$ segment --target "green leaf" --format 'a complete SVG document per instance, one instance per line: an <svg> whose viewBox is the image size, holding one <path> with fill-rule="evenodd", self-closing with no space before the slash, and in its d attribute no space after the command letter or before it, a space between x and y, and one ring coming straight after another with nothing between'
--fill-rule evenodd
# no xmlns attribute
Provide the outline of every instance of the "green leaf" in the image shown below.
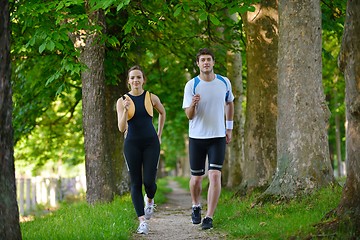
<svg viewBox="0 0 360 240"><path fill-rule="evenodd" d="M55 75L53 75L49 77L45 85L46 87L48 85L55 80Z"/></svg>
<svg viewBox="0 0 360 240"><path fill-rule="evenodd" d="M174 17L176 17L181 13L182 9L182 7L180 6L178 6L175 11L174 13Z"/></svg>
<svg viewBox="0 0 360 240"><path fill-rule="evenodd" d="M65 86L63 82L59 87L56 92L56 96L60 95L64 89Z"/></svg>
<svg viewBox="0 0 360 240"><path fill-rule="evenodd" d="M253 12L255 12L256 8L253 6L249 6L248 11Z"/></svg>
<svg viewBox="0 0 360 240"><path fill-rule="evenodd" d="M185 12L189 12L190 10L189 4L186 2L183 4L183 8Z"/></svg>
<svg viewBox="0 0 360 240"><path fill-rule="evenodd" d="M120 11L121 10L130 3L130 0L124 0L126 1L121 1L119 5L118 3L117 10L118 11Z"/></svg>
<svg viewBox="0 0 360 240"><path fill-rule="evenodd" d="M210 15L210 21L215 25L219 25L220 23L219 19L215 16L214 15Z"/></svg>
<svg viewBox="0 0 360 240"><path fill-rule="evenodd" d="M200 16L199 14L199 18L201 21L205 21L207 19L208 15L209 14L205 11L201 11Z"/></svg>
<svg viewBox="0 0 360 240"><path fill-rule="evenodd" d="M40 45L39 49L39 53L41 53L45 50L46 46L46 42L45 42L41 45Z"/></svg>
<svg viewBox="0 0 360 240"><path fill-rule="evenodd" d="M125 25L123 27L125 35L130 33L133 29L136 23L136 18L129 18Z"/></svg>
<svg viewBox="0 0 360 240"><path fill-rule="evenodd" d="M53 51L55 47L55 43L51 40L46 44L48 45L46 45L48 50Z"/></svg>

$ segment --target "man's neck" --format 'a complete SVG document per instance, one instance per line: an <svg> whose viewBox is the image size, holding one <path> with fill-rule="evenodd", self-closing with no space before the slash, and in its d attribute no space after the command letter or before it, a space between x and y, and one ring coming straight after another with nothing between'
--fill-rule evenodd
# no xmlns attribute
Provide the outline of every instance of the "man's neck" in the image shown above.
<svg viewBox="0 0 360 240"><path fill-rule="evenodd" d="M202 80L209 82L213 80L214 78L215 80L215 76L214 72L206 73L200 72L200 75L199 75Z"/></svg>

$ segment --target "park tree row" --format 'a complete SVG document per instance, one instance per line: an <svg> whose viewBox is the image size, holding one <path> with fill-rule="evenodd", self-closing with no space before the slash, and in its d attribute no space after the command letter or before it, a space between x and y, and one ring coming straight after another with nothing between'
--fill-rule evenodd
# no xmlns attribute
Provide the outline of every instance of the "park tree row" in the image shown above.
<svg viewBox="0 0 360 240"><path fill-rule="evenodd" d="M69 5L64 2L38 3L36 9L49 19L48 24L56 23L52 28L43 24L42 19L26 19L30 5L9 6L7 1L1 1L0 7L4 17L1 28L1 54L6 60L1 63L1 117L1 149L5 152L1 156L1 164L4 174L0 175L1 199L1 225L0 234L15 239L21 239L17 222L18 214L16 205L13 148L13 137L11 129L12 95L10 84L10 12L21 28L14 27L16 39L15 52L23 52L23 57L18 56L12 63L24 73L16 72L16 78L22 79L24 86L43 85L39 102L42 109L28 116L29 123L22 130L30 132L36 124L36 120L54 99L54 90L60 94L70 87L75 89L75 105L81 97L86 169L88 185L87 199L89 203L112 200L113 196L127 190L127 181L121 154L122 139L117 130L114 103L118 97L126 91L125 77L127 68L136 62L145 66L154 82L148 86L162 96L169 95L166 107L172 117L169 122L171 137L183 140L186 128L181 110L175 110L181 101L182 93L179 89L185 84L188 75L196 75L193 59L193 52L204 45L214 46L217 57L217 70L227 73L232 81L237 97L235 118L238 124L234 130L234 143L230 146L227 185L234 187L241 185L251 189L258 186L268 186L264 194L289 198L335 183L329 155L327 128L329 113L322 84L322 31L320 1L279 1L278 5L272 1L261 1L257 4L219 1L209 2L197 1L164 5L156 1L151 3L135 3L123 0L118 6L104 1L85 1L85 4ZM342 200L337 211L340 217L348 213L355 227L359 226L359 140L359 59L359 1L348 1L347 16L340 60L340 65L346 79L346 113L348 124L346 142L348 173ZM242 38L238 28L243 24L245 29L247 80L246 95L243 94L240 46ZM25 85L27 72L46 80ZM34 72L29 68L41 60L43 71ZM246 111L241 107L246 96ZM20 136L15 128L15 143ZM158 51L154 51L154 40ZM175 83L170 85L169 78Z"/></svg>

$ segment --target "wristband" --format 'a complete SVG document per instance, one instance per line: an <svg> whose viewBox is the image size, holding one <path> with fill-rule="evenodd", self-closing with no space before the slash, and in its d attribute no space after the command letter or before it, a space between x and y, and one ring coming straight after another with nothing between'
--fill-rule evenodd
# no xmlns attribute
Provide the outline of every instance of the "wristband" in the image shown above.
<svg viewBox="0 0 360 240"><path fill-rule="evenodd" d="M233 129L233 121L226 121L226 129Z"/></svg>

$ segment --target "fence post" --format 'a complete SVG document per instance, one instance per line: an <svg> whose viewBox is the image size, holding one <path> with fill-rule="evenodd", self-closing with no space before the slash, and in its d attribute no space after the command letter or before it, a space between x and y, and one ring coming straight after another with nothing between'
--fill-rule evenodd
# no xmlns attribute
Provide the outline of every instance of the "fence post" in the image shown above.
<svg viewBox="0 0 360 240"><path fill-rule="evenodd" d="M24 180L25 179L21 178L19 180L19 186L20 184L19 191L19 211L20 215L24 215Z"/></svg>
<svg viewBox="0 0 360 240"><path fill-rule="evenodd" d="M52 207L56 207L57 202L56 199L56 179L54 178L49 178L49 194L50 206Z"/></svg>
<svg viewBox="0 0 360 240"><path fill-rule="evenodd" d="M36 178L31 178L31 184L32 186L31 191L32 189L31 193L32 191L31 198L31 203L32 209L36 209L35 208L37 204L36 189L37 185L36 182L37 184Z"/></svg>
<svg viewBox="0 0 360 240"><path fill-rule="evenodd" d="M31 190L31 179L27 178L26 181L25 188L26 186L26 191L25 210L27 211L31 210L32 206L31 208L31 194L30 196Z"/></svg>

